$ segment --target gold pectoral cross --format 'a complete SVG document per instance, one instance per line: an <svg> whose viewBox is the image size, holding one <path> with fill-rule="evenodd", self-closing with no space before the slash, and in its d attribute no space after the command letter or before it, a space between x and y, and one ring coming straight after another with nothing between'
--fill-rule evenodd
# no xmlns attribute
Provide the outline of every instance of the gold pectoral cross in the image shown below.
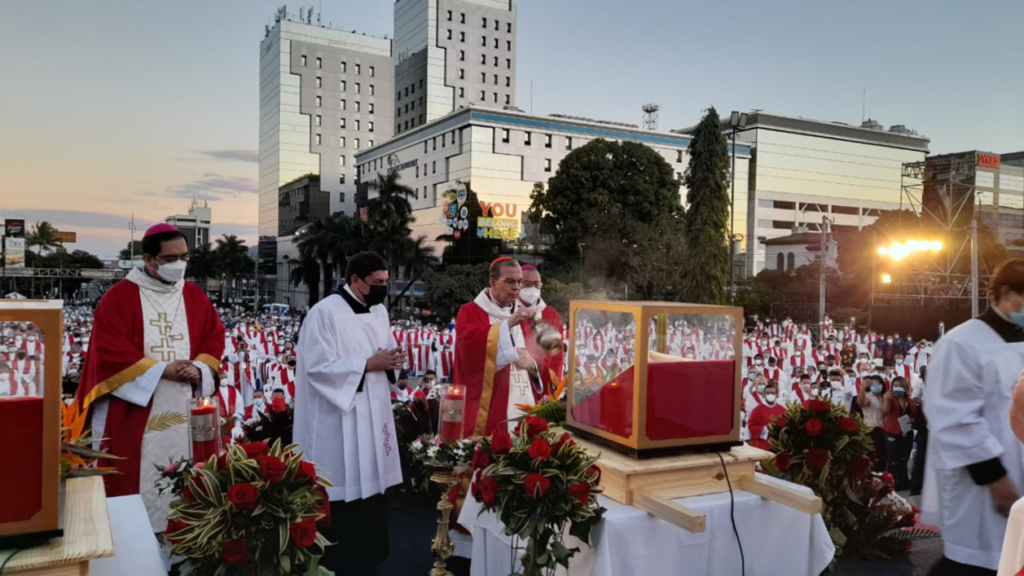
<svg viewBox="0 0 1024 576"><path fill-rule="evenodd" d="M155 355L159 354L160 360L166 362L173 361L176 357L174 342L183 340L183 335L172 333L173 324L167 317L166 313L160 312L157 317L148 323L157 328L161 337L159 345L150 347L150 354Z"/></svg>

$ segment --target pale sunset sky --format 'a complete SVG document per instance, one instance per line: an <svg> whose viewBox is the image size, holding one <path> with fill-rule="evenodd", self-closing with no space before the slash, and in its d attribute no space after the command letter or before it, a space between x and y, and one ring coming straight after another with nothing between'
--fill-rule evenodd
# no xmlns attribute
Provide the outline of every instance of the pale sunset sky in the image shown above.
<svg viewBox="0 0 1024 576"><path fill-rule="evenodd" d="M935 153L975 149L1004 153L1024 149L1024 117L1018 113L1024 79L1022 72L1024 2L954 0L734 0L519 0L517 105L534 113L560 113L638 123L644 101L662 104L660 130L691 126L711 104L723 112L756 109L797 116L859 124L865 89L867 115L887 125L904 123L930 137ZM171 214L185 213L193 197L213 207L214 234L235 233L254 244L257 217L258 45L279 1L249 0L6 0L0 15L0 216L44 220L79 234L75 247L111 258L128 242L128 218L134 212L139 231ZM329 0L322 3L322 22L375 35L392 35L393 0Z"/></svg>

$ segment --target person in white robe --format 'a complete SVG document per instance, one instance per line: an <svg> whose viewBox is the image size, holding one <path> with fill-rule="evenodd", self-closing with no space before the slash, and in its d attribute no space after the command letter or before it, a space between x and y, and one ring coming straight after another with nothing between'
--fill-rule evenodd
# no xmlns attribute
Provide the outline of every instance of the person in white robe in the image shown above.
<svg viewBox="0 0 1024 576"><path fill-rule="evenodd" d="M300 331L294 419L294 441L301 445L307 459L317 463L323 473L334 484L327 491L331 504L332 525L325 535L335 545L327 548L320 564L338 575L373 575L377 566L389 553L385 489L403 482L398 453L399 449L390 399L389 386L406 359L404 351L398 347L390 329L387 310L381 305L387 295L388 265L379 255L362 253L351 258L346 269L347 285L320 301L309 312Z"/></svg>
<svg viewBox="0 0 1024 576"><path fill-rule="evenodd" d="M929 433L922 502L922 522L939 526L944 543L944 557L931 571L932 576L950 575L993 574L998 566L1010 509L1024 486L1024 447L1013 433L1008 410L1014 385L1018 381L1024 362L1024 260L1010 260L997 268L990 285L990 307L985 313L956 327L938 341L928 368L928 384L924 391L923 407L928 420Z"/></svg>

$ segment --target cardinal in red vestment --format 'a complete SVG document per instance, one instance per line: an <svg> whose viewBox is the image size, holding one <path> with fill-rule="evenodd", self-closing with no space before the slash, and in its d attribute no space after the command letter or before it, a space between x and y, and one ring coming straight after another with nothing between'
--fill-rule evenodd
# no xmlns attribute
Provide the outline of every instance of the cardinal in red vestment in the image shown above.
<svg viewBox="0 0 1024 576"><path fill-rule="evenodd" d="M124 459L104 461L102 465L115 467L120 474L105 477L108 497L141 493L155 532L164 532L171 494L159 495L154 486L157 471L155 465L166 465L170 459L188 458L187 401L194 396L212 396L216 391L224 345L223 326L214 308L200 288L183 280L189 254L184 235L175 227L162 223L148 229L142 241L145 267L135 269L106 293L96 309L90 349L76 396L81 408L88 411L95 435L105 438L103 445L110 453Z"/></svg>
<svg viewBox="0 0 1024 576"><path fill-rule="evenodd" d="M556 330L564 344L564 330L561 316L556 310L545 303L541 295L543 284L540 273L532 264L522 265L523 286L519 295L519 303L526 309L533 312L551 328ZM533 357L539 368L539 375L546 391L549 395L554 394L563 375L564 348L553 354L549 354L536 345L533 336L533 326L527 323L522 325L527 349Z"/></svg>
<svg viewBox="0 0 1024 576"><path fill-rule="evenodd" d="M498 430L507 429L509 418L520 415L514 404L534 404L535 396L529 370L539 371L533 356L528 352L523 327L536 313L518 303L523 279L523 271L518 262L503 256L492 263L489 275L489 288L485 289L473 300L460 308L456 321L455 366L453 383L466 386L467 396L464 414L464 435L489 435Z"/></svg>

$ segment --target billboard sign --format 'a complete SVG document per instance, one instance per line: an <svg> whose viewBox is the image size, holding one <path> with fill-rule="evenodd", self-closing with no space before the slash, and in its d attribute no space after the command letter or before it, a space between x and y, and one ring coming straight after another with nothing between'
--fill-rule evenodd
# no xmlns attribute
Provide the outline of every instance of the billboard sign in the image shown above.
<svg viewBox="0 0 1024 576"><path fill-rule="evenodd" d="M75 232L57 231L56 236L57 241L61 243L76 243L77 233Z"/></svg>
<svg viewBox="0 0 1024 576"><path fill-rule="evenodd" d="M22 219L5 219L5 237L23 238L25 233L25 221Z"/></svg>
<svg viewBox="0 0 1024 576"><path fill-rule="evenodd" d="M25 242L24 238L14 237L5 237L4 242L5 247L4 254L4 266L7 268L25 268Z"/></svg>

